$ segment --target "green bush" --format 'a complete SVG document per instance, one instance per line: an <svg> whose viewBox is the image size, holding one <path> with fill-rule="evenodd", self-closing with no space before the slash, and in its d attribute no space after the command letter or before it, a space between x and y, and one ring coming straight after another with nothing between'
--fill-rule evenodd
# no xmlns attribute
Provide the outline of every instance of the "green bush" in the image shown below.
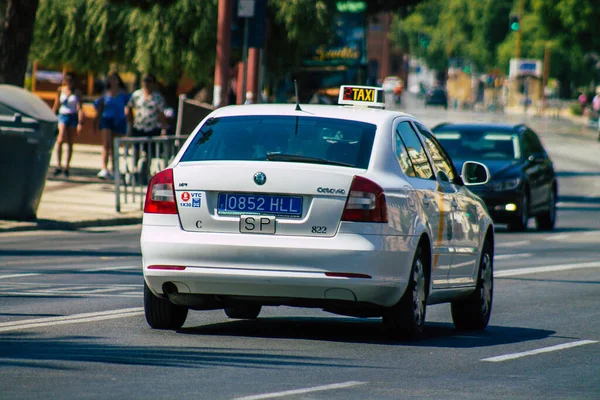
<svg viewBox="0 0 600 400"><path fill-rule="evenodd" d="M578 116L582 116L584 111L580 103L574 103L569 106L569 109L572 115Z"/></svg>

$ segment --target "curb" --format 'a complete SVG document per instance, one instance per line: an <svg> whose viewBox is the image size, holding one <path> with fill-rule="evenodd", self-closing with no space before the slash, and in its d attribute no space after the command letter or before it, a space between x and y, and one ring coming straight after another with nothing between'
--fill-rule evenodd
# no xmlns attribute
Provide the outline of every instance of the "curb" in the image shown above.
<svg viewBox="0 0 600 400"><path fill-rule="evenodd" d="M111 219L106 219L88 220L71 222L67 221L47 220L39 220L28 223L15 221L16 224L25 224L6 228L0 227L0 233L45 230L54 230L73 231L84 228L131 225L139 224L143 221L141 216L139 217L119 217Z"/></svg>

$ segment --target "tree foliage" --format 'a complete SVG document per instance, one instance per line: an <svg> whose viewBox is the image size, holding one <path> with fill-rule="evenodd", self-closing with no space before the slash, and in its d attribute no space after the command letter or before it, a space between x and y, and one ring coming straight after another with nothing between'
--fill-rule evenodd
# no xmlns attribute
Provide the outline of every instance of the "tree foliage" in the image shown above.
<svg viewBox="0 0 600 400"><path fill-rule="evenodd" d="M480 73L492 68L500 68L508 72L509 60L516 56L516 33L510 31L508 25L510 13L518 13L518 0L425 0L414 8L406 15L398 14L393 25L392 39L402 48L424 59L432 67L438 69L446 68L448 57L460 57L472 64ZM597 0L524 0L524 11L520 21L521 47L521 58L543 59L545 50L550 52L550 73L563 84L563 95L569 95L569 86L583 84L592 80L599 81L600 43L600 8ZM418 40L425 35L429 40L426 47Z"/></svg>
<svg viewBox="0 0 600 400"><path fill-rule="evenodd" d="M41 0L35 32L35 39L31 57L49 65L68 65L77 70L89 70L95 72L106 72L111 64L116 63L135 71L152 72L169 84L177 81L184 74L197 80L206 81L214 65L214 53L217 17L217 0L178 0L165 5L158 3L142 8L124 3L101 0Z"/></svg>

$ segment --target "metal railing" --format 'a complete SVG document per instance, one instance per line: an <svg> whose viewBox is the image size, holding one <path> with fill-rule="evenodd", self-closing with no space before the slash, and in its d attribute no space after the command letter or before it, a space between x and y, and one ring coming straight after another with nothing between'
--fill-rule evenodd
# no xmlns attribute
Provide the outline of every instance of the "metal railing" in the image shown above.
<svg viewBox="0 0 600 400"><path fill-rule="evenodd" d="M145 137L134 137L118 138L114 139L113 165L116 201L116 211L120 213L122 204L139 202L140 209L143 209L146 190L146 186L151 176L165 168L169 165L188 137L201 121L214 110L212 106L187 99L185 95L180 95L178 101L177 119L175 129L175 135L171 136Z"/></svg>
<svg viewBox="0 0 600 400"><path fill-rule="evenodd" d="M116 199L116 211L120 213L122 204L139 202L139 208L143 209L147 185L152 175L164 169L170 164L188 136L184 135L173 135L174 136L138 137L116 138L114 144L113 168Z"/></svg>

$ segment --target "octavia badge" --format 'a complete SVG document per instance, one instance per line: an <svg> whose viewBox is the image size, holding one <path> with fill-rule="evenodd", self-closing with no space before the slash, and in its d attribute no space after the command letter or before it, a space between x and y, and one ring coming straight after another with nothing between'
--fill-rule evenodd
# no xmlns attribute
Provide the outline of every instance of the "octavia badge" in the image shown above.
<svg viewBox="0 0 600 400"><path fill-rule="evenodd" d="M266 175L262 172L257 172L254 176L254 182L258 185L263 185L265 184L267 179Z"/></svg>

